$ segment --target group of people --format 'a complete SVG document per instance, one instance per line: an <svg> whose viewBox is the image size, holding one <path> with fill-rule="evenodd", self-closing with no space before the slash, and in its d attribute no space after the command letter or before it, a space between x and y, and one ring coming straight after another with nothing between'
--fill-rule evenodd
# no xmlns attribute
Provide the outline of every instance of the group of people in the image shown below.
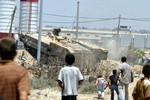
<svg viewBox="0 0 150 100"><path fill-rule="evenodd" d="M122 63L120 64L119 69L114 69L113 71L113 75L110 76L108 81L105 80L102 76L98 76L98 78L97 78L95 86L97 86L98 94L98 98L102 98L103 100L104 96L104 88L105 90L108 86L110 88L111 94L111 100L114 100L114 91L116 91L117 95L117 99L120 100L129 100L129 90L128 92L129 84L134 81L133 80L134 77L133 72L129 64L126 63L126 57L122 57L121 60ZM149 63L145 63L145 65L143 67L142 72L144 75L144 77L143 77L137 81L136 85L133 90L132 94L133 100L150 100L150 65ZM123 91L123 87L125 91L125 95L123 97L122 89Z"/></svg>
<svg viewBox="0 0 150 100"><path fill-rule="evenodd" d="M0 100L28 100L28 96L30 95L30 79L28 73L28 72L25 68L20 65L18 65L13 61L17 53L16 49L16 45L14 40L10 38L2 38L0 41ZM118 100L129 100L129 90L128 92L129 84L133 81L132 79L133 75L132 73L132 69L130 65L126 63L126 57L122 57L121 60L122 63L119 65L119 69L115 69L112 71L113 73L109 78L108 80L105 80L102 75L99 75L96 81L95 87L96 85L98 92L98 98L104 98L104 91L108 86L111 92L111 100L114 100L114 91L116 91ZM84 78L78 67L77 67L73 65L75 61L75 57L73 54L69 53L65 55L65 66L60 70L57 81L59 86L60 86L62 91L62 95L61 100L77 100L78 90L78 86L83 83L84 79ZM150 100L150 65L147 64L143 66L142 74L143 72L144 76L144 77L140 79L139 80L136 85L134 89L132 94L133 98L133 100ZM125 91L125 95L123 97L122 93L122 89L126 90Z"/></svg>
<svg viewBox="0 0 150 100"><path fill-rule="evenodd" d="M114 100L114 90L117 94L117 96L118 100L129 100L129 93L128 89L129 85L132 81L133 75L132 77L133 73L132 75L132 69L130 65L128 63L127 65L126 59L127 61L126 57L122 57L121 60L121 64L119 65L119 69L115 69L111 72L113 73L111 76L110 75L108 80L104 80L106 79L102 77L102 75L100 75L100 77L97 78L95 86L97 87L98 91L98 98L102 98L103 100L104 96L104 90L108 87L109 87L111 94L111 100ZM125 91L125 95L124 97L122 92L123 86Z"/></svg>

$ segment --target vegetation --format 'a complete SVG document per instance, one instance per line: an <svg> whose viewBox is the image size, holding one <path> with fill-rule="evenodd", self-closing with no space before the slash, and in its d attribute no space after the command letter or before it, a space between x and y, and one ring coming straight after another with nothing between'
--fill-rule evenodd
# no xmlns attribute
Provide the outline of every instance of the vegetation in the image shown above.
<svg viewBox="0 0 150 100"><path fill-rule="evenodd" d="M56 87L57 86L57 82L53 79L45 79L42 77L40 78L36 78L31 80L31 88L34 89L43 89L51 87Z"/></svg>
<svg viewBox="0 0 150 100"><path fill-rule="evenodd" d="M25 61L24 64L25 68L26 66L30 74L32 80L31 81L31 85L32 89L43 89L53 87L58 87L57 84L56 80L58 76L59 72L61 68L64 64L64 60L57 57L58 56L53 56L49 57L45 55L41 55L42 57L41 62L40 64L34 63L30 60L30 62ZM83 58L81 58L77 57L77 61L83 59L86 61L81 60L84 62L80 63L79 68L81 70L82 74L89 76L84 84L80 87L81 89L79 90L83 93L90 93L96 91L94 87L95 81L97 76L101 74L107 79L109 75L110 75L113 68L117 66L116 64L111 63L111 61L105 60L101 60L100 62L92 64L94 63L91 62L94 62L93 56L86 55L82 55ZM87 59L84 59L85 58Z"/></svg>
<svg viewBox="0 0 150 100"><path fill-rule="evenodd" d="M140 49L134 48L133 46L129 46L128 49L127 55L128 63L130 63L130 65L134 65L140 63L138 62L141 57L144 56L144 51Z"/></svg>
<svg viewBox="0 0 150 100"><path fill-rule="evenodd" d="M33 74L34 75L31 81L31 88L34 89L43 89L52 87L53 88L58 87L56 79L57 79L57 76L60 69L60 67L56 67L54 68L47 65L48 66L44 65L40 65L40 67L37 66L39 65L36 65L32 66L32 71L30 71L32 75ZM89 76L92 77L93 77L93 79L89 81L89 79L87 79L84 83L79 89L80 93L92 93L96 92L96 88L94 87L95 83L96 77L101 74L107 79L109 75L110 75L113 68L117 66L118 65L113 64L109 61L101 61L101 62L90 68L91 73L90 71Z"/></svg>
<svg viewBox="0 0 150 100"><path fill-rule="evenodd" d="M139 57L139 56L143 56L144 55L144 51L140 49L135 48L131 46L129 46L128 50L128 54L134 54Z"/></svg>
<svg viewBox="0 0 150 100"><path fill-rule="evenodd" d="M96 84L93 82L86 82L79 88L79 92L83 94L87 93L85 94L90 93L96 93L97 91L96 92L96 87L94 85Z"/></svg>

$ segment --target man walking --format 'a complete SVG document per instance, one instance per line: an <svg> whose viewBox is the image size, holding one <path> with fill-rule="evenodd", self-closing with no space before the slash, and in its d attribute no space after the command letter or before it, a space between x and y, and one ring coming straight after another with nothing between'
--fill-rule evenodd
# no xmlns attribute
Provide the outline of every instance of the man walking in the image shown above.
<svg viewBox="0 0 150 100"><path fill-rule="evenodd" d="M16 64L13 60L17 53L16 50L16 45L14 40L10 38L2 38L0 41L0 99L3 100L28 100L28 96L30 93L30 85L29 78L27 70L23 67L21 66Z"/></svg>
<svg viewBox="0 0 150 100"><path fill-rule="evenodd" d="M79 84L81 84L83 80L84 80L82 75L79 69L80 68L78 68L74 66L73 65L74 61L75 63L75 58L73 54L67 54L65 58L66 65L60 70L58 77L58 83L59 85L62 89L62 99L60 100L76 100L77 98L78 92L77 94L78 89L77 91L78 88L77 88Z"/></svg>
<svg viewBox="0 0 150 100"><path fill-rule="evenodd" d="M122 63L120 64L119 69L119 70L121 74L121 81L123 84L125 88L125 100L129 100L129 94L128 89L129 85L131 82L131 76L132 70L130 65L126 63L126 57L122 57L121 60Z"/></svg>

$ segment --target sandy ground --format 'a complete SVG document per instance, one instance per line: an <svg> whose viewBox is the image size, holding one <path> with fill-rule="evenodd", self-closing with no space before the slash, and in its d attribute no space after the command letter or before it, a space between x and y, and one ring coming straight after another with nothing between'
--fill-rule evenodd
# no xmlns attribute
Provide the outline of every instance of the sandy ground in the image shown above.
<svg viewBox="0 0 150 100"><path fill-rule="evenodd" d="M78 96L78 100L97 100L97 94L79 94ZM133 100L131 94L132 96L132 93L133 89L136 84L136 83L139 78L135 78L134 82L130 84L129 89L129 100ZM105 92L105 100L110 100L110 94L108 94L108 91L110 90L106 89ZM115 92L115 100L117 100L117 95ZM56 99L51 99L54 100L61 100L58 98ZM123 92L124 94L124 89Z"/></svg>
<svg viewBox="0 0 150 100"><path fill-rule="evenodd" d="M45 97L38 95L39 96L35 95L37 96L32 95L32 98L31 96L29 100L61 100L61 93L57 91L53 90L54 91L49 92L48 95L43 96ZM79 98L76 100L99 100L101 99L97 99L97 94L95 93L93 94L79 94L77 98ZM129 100L133 100L131 94L132 96L132 92L134 87L136 83L139 78L135 78L133 83L130 84L129 89ZM103 100L110 100L110 94L108 94L109 89L106 89L105 92L105 99ZM117 100L117 95L115 92L115 99L113 100ZM31 95L33 91L34 92L33 90L31 93ZM124 93L124 90L123 91Z"/></svg>

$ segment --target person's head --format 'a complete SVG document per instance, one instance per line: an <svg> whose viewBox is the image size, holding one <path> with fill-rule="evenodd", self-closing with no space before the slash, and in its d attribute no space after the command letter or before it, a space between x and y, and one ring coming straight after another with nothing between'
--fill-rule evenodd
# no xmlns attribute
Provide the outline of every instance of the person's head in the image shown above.
<svg viewBox="0 0 150 100"><path fill-rule="evenodd" d="M142 73L143 73L145 77L149 78L150 76L150 64L146 64L143 66Z"/></svg>
<svg viewBox="0 0 150 100"><path fill-rule="evenodd" d="M103 76L101 75L100 75L96 78L101 78Z"/></svg>
<svg viewBox="0 0 150 100"><path fill-rule="evenodd" d="M117 70L115 68L113 71L113 75L117 74Z"/></svg>
<svg viewBox="0 0 150 100"><path fill-rule="evenodd" d="M124 55L121 59L121 62L126 62L126 57Z"/></svg>
<svg viewBox="0 0 150 100"><path fill-rule="evenodd" d="M72 65L75 61L75 56L73 54L69 53L67 55L66 53L65 61L67 64L68 65Z"/></svg>
<svg viewBox="0 0 150 100"><path fill-rule="evenodd" d="M13 39L6 37L8 38L4 37L6 38L2 38L0 41L0 58L3 60L13 60L16 55L17 54L15 41Z"/></svg>

